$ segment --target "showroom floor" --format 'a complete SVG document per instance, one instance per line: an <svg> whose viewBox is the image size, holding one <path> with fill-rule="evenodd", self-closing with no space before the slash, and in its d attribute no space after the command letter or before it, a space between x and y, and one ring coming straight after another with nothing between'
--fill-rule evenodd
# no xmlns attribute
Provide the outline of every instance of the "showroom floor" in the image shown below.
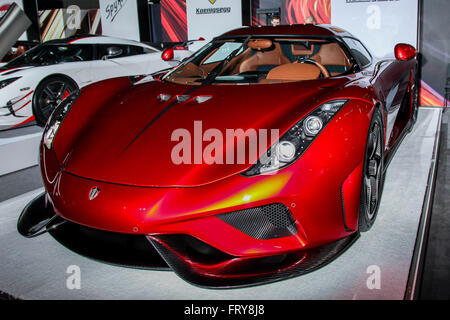
<svg viewBox="0 0 450 320"><path fill-rule="evenodd" d="M442 117L439 157L436 179L436 184L433 205L431 215L431 220L428 239L428 243L425 257L424 268L420 291L420 299L450 299L450 210L450 129L450 113L448 108Z"/></svg>
<svg viewBox="0 0 450 320"><path fill-rule="evenodd" d="M362 234L355 244L330 264L310 274L267 285L248 288L227 290L212 290L195 287L178 278L173 272L140 270L112 266L87 259L67 250L47 234L31 239L22 238L16 231L17 218L24 206L44 189L31 190L14 187L15 183L20 186L29 173L35 187L40 184L37 167L0 177L0 186L7 181L11 189L10 196L21 194L0 203L0 290L22 299L250 299L404 299L406 291L410 269L427 184L441 110L436 108L422 108L419 113L419 120L412 133L405 138L388 168L385 187L378 218L373 228L367 233ZM81 274L81 289L69 290L66 286L68 266L80 266ZM374 266L380 268L381 289L369 289L367 285L368 273Z"/></svg>

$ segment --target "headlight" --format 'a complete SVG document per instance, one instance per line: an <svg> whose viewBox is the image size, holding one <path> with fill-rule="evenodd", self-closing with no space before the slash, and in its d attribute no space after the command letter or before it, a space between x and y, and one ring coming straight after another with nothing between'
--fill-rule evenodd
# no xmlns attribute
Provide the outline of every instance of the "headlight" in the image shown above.
<svg viewBox="0 0 450 320"><path fill-rule="evenodd" d="M267 151L253 166L242 174L245 176L253 176L276 171L285 167L296 161L306 150L325 127L337 113L345 104L349 100L332 100L320 106L314 110L307 116L298 122L293 126L273 145Z"/></svg>
<svg viewBox="0 0 450 320"><path fill-rule="evenodd" d="M51 149L54 138L62 123L64 119L74 102L80 94L81 90L76 90L64 99L55 109L50 116L45 127L43 137L43 142L48 149Z"/></svg>
<svg viewBox="0 0 450 320"><path fill-rule="evenodd" d="M21 78L22 77L13 77L15 78L11 78L1 81L0 82L0 89L1 89L12 83Z"/></svg>

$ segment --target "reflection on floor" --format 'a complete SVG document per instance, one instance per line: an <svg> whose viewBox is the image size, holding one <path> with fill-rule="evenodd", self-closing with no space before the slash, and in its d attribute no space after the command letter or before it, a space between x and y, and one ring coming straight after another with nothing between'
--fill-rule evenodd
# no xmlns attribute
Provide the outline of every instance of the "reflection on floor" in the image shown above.
<svg viewBox="0 0 450 320"><path fill-rule="evenodd" d="M17 137L35 133L42 132L42 128L36 125L29 125L31 126L27 126L8 130L0 131L0 139L3 139Z"/></svg>
<svg viewBox="0 0 450 320"><path fill-rule="evenodd" d="M173 272L137 270L112 266L87 259L68 250L47 234L33 239L25 239L16 232L16 223L22 207L43 190L36 190L0 203L0 289L18 298L33 299L243 299L247 300L260 299L403 299L407 282L427 181L438 122L440 109L421 109L418 122L412 133L407 136L398 150L388 169L385 188L378 217L374 227L368 232L363 234L353 246L333 262L319 270L303 276L267 285L248 288L228 290L211 290L195 287L178 278ZM70 269L73 265L81 269L81 288L71 290L66 287ZM373 269L380 270L381 288L371 289L366 285Z"/></svg>

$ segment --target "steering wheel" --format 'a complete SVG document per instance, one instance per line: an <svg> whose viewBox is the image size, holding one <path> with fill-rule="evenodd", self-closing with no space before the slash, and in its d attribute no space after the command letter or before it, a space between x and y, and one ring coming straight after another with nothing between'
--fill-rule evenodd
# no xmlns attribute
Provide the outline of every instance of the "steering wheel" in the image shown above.
<svg viewBox="0 0 450 320"><path fill-rule="evenodd" d="M308 63L313 64L317 67L318 67L323 76L326 78L330 77L330 73L329 72L325 67L325 66L318 62L312 59L309 58L298 61L301 63Z"/></svg>

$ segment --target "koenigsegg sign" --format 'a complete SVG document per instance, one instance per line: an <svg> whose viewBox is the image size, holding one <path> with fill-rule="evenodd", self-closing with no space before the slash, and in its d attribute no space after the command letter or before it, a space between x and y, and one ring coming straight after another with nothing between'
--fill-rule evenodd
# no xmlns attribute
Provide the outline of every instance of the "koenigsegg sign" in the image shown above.
<svg viewBox="0 0 450 320"><path fill-rule="evenodd" d="M231 7L217 7L219 8L214 7L212 8L196 8L196 14L213 14L230 13L231 11ZM208 0L212 5L216 3L217 0Z"/></svg>
<svg viewBox="0 0 450 320"><path fill-rule="evenodd" d="M216 36L217 36L228 30L233 29L242 25L241 0L186 0L187 27L188 31L188 38L191 39L202 37L209 40Z"/></svg>
<svg viewBox="0 0 450 320"><path fill-rule="evenodd" d="M196 14L215 14L226 13L230 13L231 11L231 7L223 7L221 8L197 8L196 10Z"/></svg>

